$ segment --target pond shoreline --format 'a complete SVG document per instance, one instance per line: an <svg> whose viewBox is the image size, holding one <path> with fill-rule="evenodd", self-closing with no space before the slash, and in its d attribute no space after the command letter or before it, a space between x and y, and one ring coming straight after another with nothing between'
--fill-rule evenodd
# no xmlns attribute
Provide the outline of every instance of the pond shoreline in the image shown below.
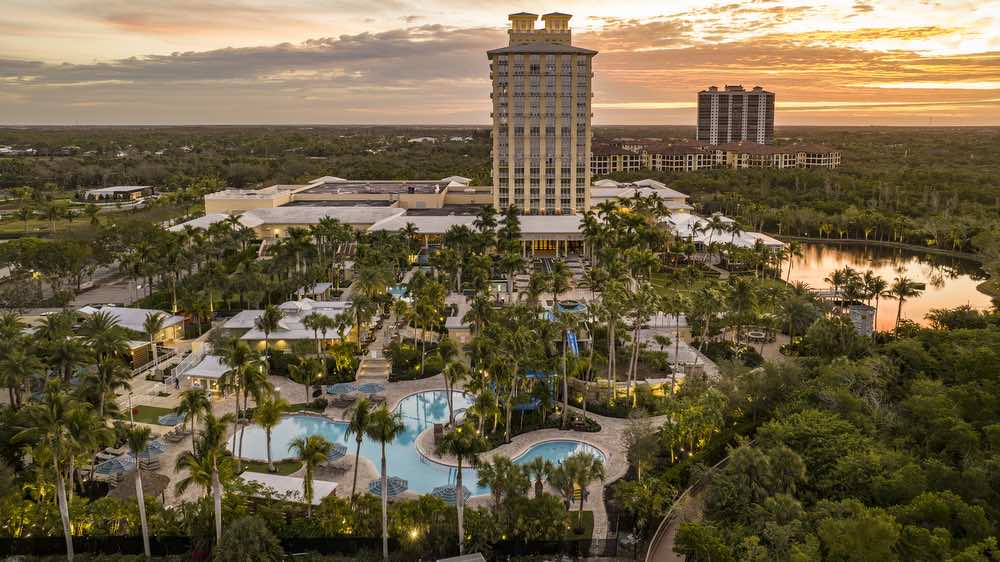
<svg viewBox="0 0 1000 562"><path fill-rule="evenodd" d="M768 233L768 235L783 241L794 241L823 244L853 246L876 246L880 247L902 249L917 252L923 252L965 259L982 264L983 260L978 254L966 252L936 248L892 241L871 240L847 238L830 238L784 235Z"/></svg>
<svg viewBox="0 0 1000 562"><path fill-rule="evenodd" d="M890 248L945 256L968 260L983 265L983 260L978 254L966 252L936 248L905 243L889 241L857 239L849 238L829 238L798 236L769 233L767 234L783 241L794 241L818 244ZM987 279L975 287L977 291L992 298L1000 299L1000 284L992 279Z"/></svg>

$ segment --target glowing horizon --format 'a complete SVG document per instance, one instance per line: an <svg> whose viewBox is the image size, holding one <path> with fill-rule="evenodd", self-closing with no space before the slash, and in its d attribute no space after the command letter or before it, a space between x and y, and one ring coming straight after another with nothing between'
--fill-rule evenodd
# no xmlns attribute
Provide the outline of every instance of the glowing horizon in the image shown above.
<svg viewBox="0 0 1000 562"><path fill-rule="evenodd" d="M41 6L31 0L9 0L0 21L0 124L385 123L487 124L489 117L489 81L485 50L506 44L506 14L518 11L573 13L574 43L601 51L595 61L595 124L694 124L695 93L709 85L761 85L777 94L776 125L924 125L932 118L939 125L1000 125L1000 0L981 2L957 0L930 5L918 0L891 0L871 5L861 0L837 0L818 5L795 0L721 1L710 3L681 0L665 11L660 3L643 1L627 5L584 0L548 5L517 2L502 6L429 0L416 5L397 0L376 7L356 0L292 0L278 4L272 0L104 0L52 0Z"/></svg>

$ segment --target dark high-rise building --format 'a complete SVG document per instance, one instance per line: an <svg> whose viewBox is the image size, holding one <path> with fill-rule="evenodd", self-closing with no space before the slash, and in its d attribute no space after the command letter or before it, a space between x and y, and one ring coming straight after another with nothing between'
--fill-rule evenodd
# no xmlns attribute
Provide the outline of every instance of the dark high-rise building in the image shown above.
<svg viewBox="0 0 1000 562"><path fill-rule="evenodd" d="M727 86L721 91L715 85L698 93L697 139L713 145L736 142L749 142L763 144L772 144L774 134L774 110L775 94L757 86L748 92L741 86Z"/></svg>

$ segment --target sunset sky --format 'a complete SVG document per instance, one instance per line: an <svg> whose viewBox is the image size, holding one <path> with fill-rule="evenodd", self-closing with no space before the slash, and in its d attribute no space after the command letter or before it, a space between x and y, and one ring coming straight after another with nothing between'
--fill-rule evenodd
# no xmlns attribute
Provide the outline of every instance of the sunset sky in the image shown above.
<svg viewBox="0 0 1000 562"><path fill-rule="evenodd" d="M800 2L794 0L722 1L569 1L550 3L434 0L3 0L0 16L0 124L399 123L426 124L486 124L490 118L489 79L485 50L506 45L507 13L561 11L573 14L574 44L601 51L595 60L595 124L694 124L695 92L711 84L761 85L777 93L777 125L1000 125L1000 0L911 0Z"/></svg>

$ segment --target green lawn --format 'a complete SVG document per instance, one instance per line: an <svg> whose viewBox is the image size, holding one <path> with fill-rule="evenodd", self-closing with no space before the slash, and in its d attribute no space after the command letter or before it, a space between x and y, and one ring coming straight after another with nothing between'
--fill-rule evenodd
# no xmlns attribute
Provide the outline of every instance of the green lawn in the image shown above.
<svg viewBox="0 0 1000 562"><path fill-rule="evenodd" d="M592 538L594 525L594 515L592 511L586 510L582 512L582 518L583 524L582 529L578 534L576 531L578 518L581 514L576 510L571 508L570 515L571 529L570 533L567 537L568 540L573 540L584 539L588 540Z"/></svg>
<svg viewBox="0 0 1000 562"><path fill-rule="evenodd" d="M280 461L275 463L276 470L275 474L282 475L289 475L299 470L302 466L302 462L293 460ZM250 462L245 461L243 465L245 471L260 473L269 473L267 462L258 462L254 461Z"/></svg>
<svg viewBox="0 0 1000 562"><path fill-rule="evenodd" d="M172 204L163 204L132 210L117 210L99 214L99 219L102 224L114 223L124 220L129 220L143 222L160 222L168 219L186 214L190 209L190 205ZM85 216L78 216L71 221L64 219L59 219L54 222L55 230L52 230L53 223L38 214L27 222L27 230L29 234L51 233L52 237L63 238L89 237L97 232L95 227L90 224L90 219ZM8 218L0 222L0 233L25 233L25 223L15 218ZM83 208L73 208L78 211Z"/></svg>
<svg viewBox="0 0 1000 562"><path fill-rule="evenodd" d="M158 418L169 413L173 412L173 409L144 405L133 406L133 412L132 416L136 422L159 425ZM130 419L127 409L121 417L126 420Z"/></svg>

